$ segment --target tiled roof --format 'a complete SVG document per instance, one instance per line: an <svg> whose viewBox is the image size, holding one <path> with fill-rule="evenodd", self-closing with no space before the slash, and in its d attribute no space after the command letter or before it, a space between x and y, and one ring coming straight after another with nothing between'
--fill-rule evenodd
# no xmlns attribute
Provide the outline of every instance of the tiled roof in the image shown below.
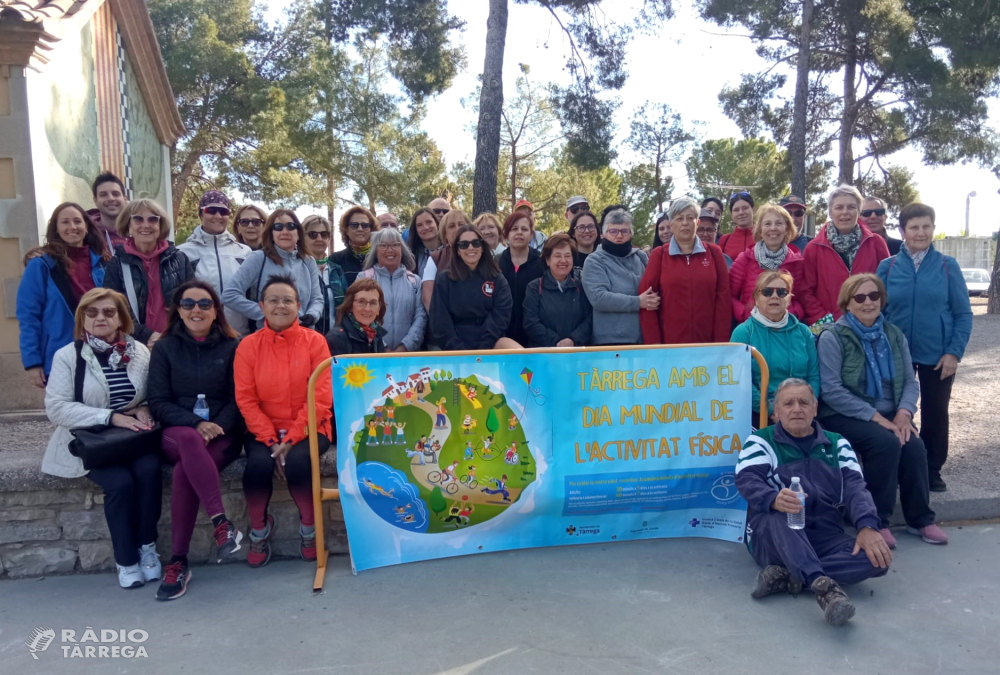
<svg viewBox="0 0 1000 675"><path fill-rule="evenodd" d="M4 15L15 14L25 21L40 23L47 20L58 19L75 14L88 0L0 0L0 14Z"/></svg>

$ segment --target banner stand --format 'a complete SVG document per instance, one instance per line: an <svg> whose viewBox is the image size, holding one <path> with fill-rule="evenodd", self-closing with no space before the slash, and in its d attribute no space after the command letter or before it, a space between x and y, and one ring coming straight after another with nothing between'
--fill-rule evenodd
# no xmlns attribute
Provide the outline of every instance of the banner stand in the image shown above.
<svg viewBox="0 0 1000 675"><path fill-rule="evenodd" d="M317 551L316 570L313 586L314 593L323 592L327 564L329 555L325 540L325 518L322 508L325 501L340 500L340 490L336 488L323 488L321 484L320 465L317 432L317 418L315 406L315 385L320 377L326 376L332 364L336 362L335 356L320 363L309 378L307 396L309 441L312 476L312 484ZM741 343L712 343L711 345L693 344L669 345L645 345L606 347L556 348L454 352L424 352L371 354L360 357L366 359L412 357L419 358L449 356L494 355L555 352L564 353L614 352L670 348L684 348L725 345L736 345ZM766 392L769 382L769 370L765 360L758 350L748 345L740 345L747 348L758 365L760 372L760 391ZM766 396L761 396L759 412L759 429L768 426L768 406Z"/></svg>

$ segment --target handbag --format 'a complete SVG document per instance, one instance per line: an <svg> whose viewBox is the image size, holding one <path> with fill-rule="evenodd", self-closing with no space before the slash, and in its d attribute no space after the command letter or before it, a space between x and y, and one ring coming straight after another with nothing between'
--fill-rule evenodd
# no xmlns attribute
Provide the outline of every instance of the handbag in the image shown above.
<svg viewBox="0 0 1000 675"><path fill-rule="evenodd" d="M69 430L74 438L69 444L69 452L83 461L84 470L102 469L106 467L127 464L144 455L159 451L162 429L157 422L151 430L135 431L111 425L98 425ZM83 404L83 387L87 366L82 356L82 341L76 341L76 369L74 381L74 400Z"/></svg>

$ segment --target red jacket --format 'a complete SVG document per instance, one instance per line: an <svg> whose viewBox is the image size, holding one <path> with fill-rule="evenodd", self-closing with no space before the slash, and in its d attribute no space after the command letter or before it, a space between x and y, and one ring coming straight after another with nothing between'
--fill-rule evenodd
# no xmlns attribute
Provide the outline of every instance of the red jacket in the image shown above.
<svg viewBox="0 0 1000 675"><path fill-rule="evenodd" d="M307 391L309 378L317 366L331 356L325 336L315 331L303 327L297 322L282 332L276 332L267 326L242 339L236 351L234 365L235 392L237 403L250 431L258 441L270 445L278 441L277 429L287 430L285 441L295 444L308 437ZM318 379L315 390L318 432L331 437L332 380L328 374Z"/></svg>
<svg viewBox="0 0 1000 675"><path fill-rule="evenodd" d="M734 262L742 252L754 246L755 242L752 232L752 227L747 228L736 228L733 232L724 235L718 240L718 245L726 255L728 255Z"/></svg>
<svg viewBox="0 0 1000 675"><path fill-rule="evenodd" d="M706 244L707 252L669 256L669 245L657 247L649 254L649 261L638 288L640 294L650 287L661 296L661 307L657 311L640 310L639 315L644 344L672 344L728 342L732 329L730 290L727 266L720 248L714 244Z"/></svg>
<svg viewBox="0 0 1000 675"><path fill-rule="evenodd" d="M805 310L805 323L810 326L829 312L836 320L842 313L838 306L838 298L841 287L849 276L862 273L875 273L880 261L889 257L888 246L883 238L873 233L859 219L862 235L862 240L850 271L841 257L833 248L826 234L826 225L820 228L818 233L807 248L804 256L805 280L803 291L799 296Z"/></svg>
<svg viewBox="0 0 1000 675"><path fill-rule="evenodd" d="M753 249L749 249L738 256L729 272L733 312L737 324L750 319L750 314L755 304L753 294L758 277L764 270L757 261ZM804 317L804 308L797 298L805 284L803 256L789 245L788 254L778 269L791 273L793 280L793 295L788 311L801 321Z"/></svg>

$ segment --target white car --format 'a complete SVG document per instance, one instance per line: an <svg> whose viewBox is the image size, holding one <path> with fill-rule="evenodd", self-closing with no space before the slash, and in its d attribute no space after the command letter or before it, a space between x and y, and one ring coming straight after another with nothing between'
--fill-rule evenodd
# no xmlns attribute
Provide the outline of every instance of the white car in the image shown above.
<svg viewBox="0 0 1000 675"><path fill-rule="evenodd" d="M965 268L961 270L968 289L969 296L983 296L987 295L990 284L990 275L987 270L978 268Z"/></svg>

